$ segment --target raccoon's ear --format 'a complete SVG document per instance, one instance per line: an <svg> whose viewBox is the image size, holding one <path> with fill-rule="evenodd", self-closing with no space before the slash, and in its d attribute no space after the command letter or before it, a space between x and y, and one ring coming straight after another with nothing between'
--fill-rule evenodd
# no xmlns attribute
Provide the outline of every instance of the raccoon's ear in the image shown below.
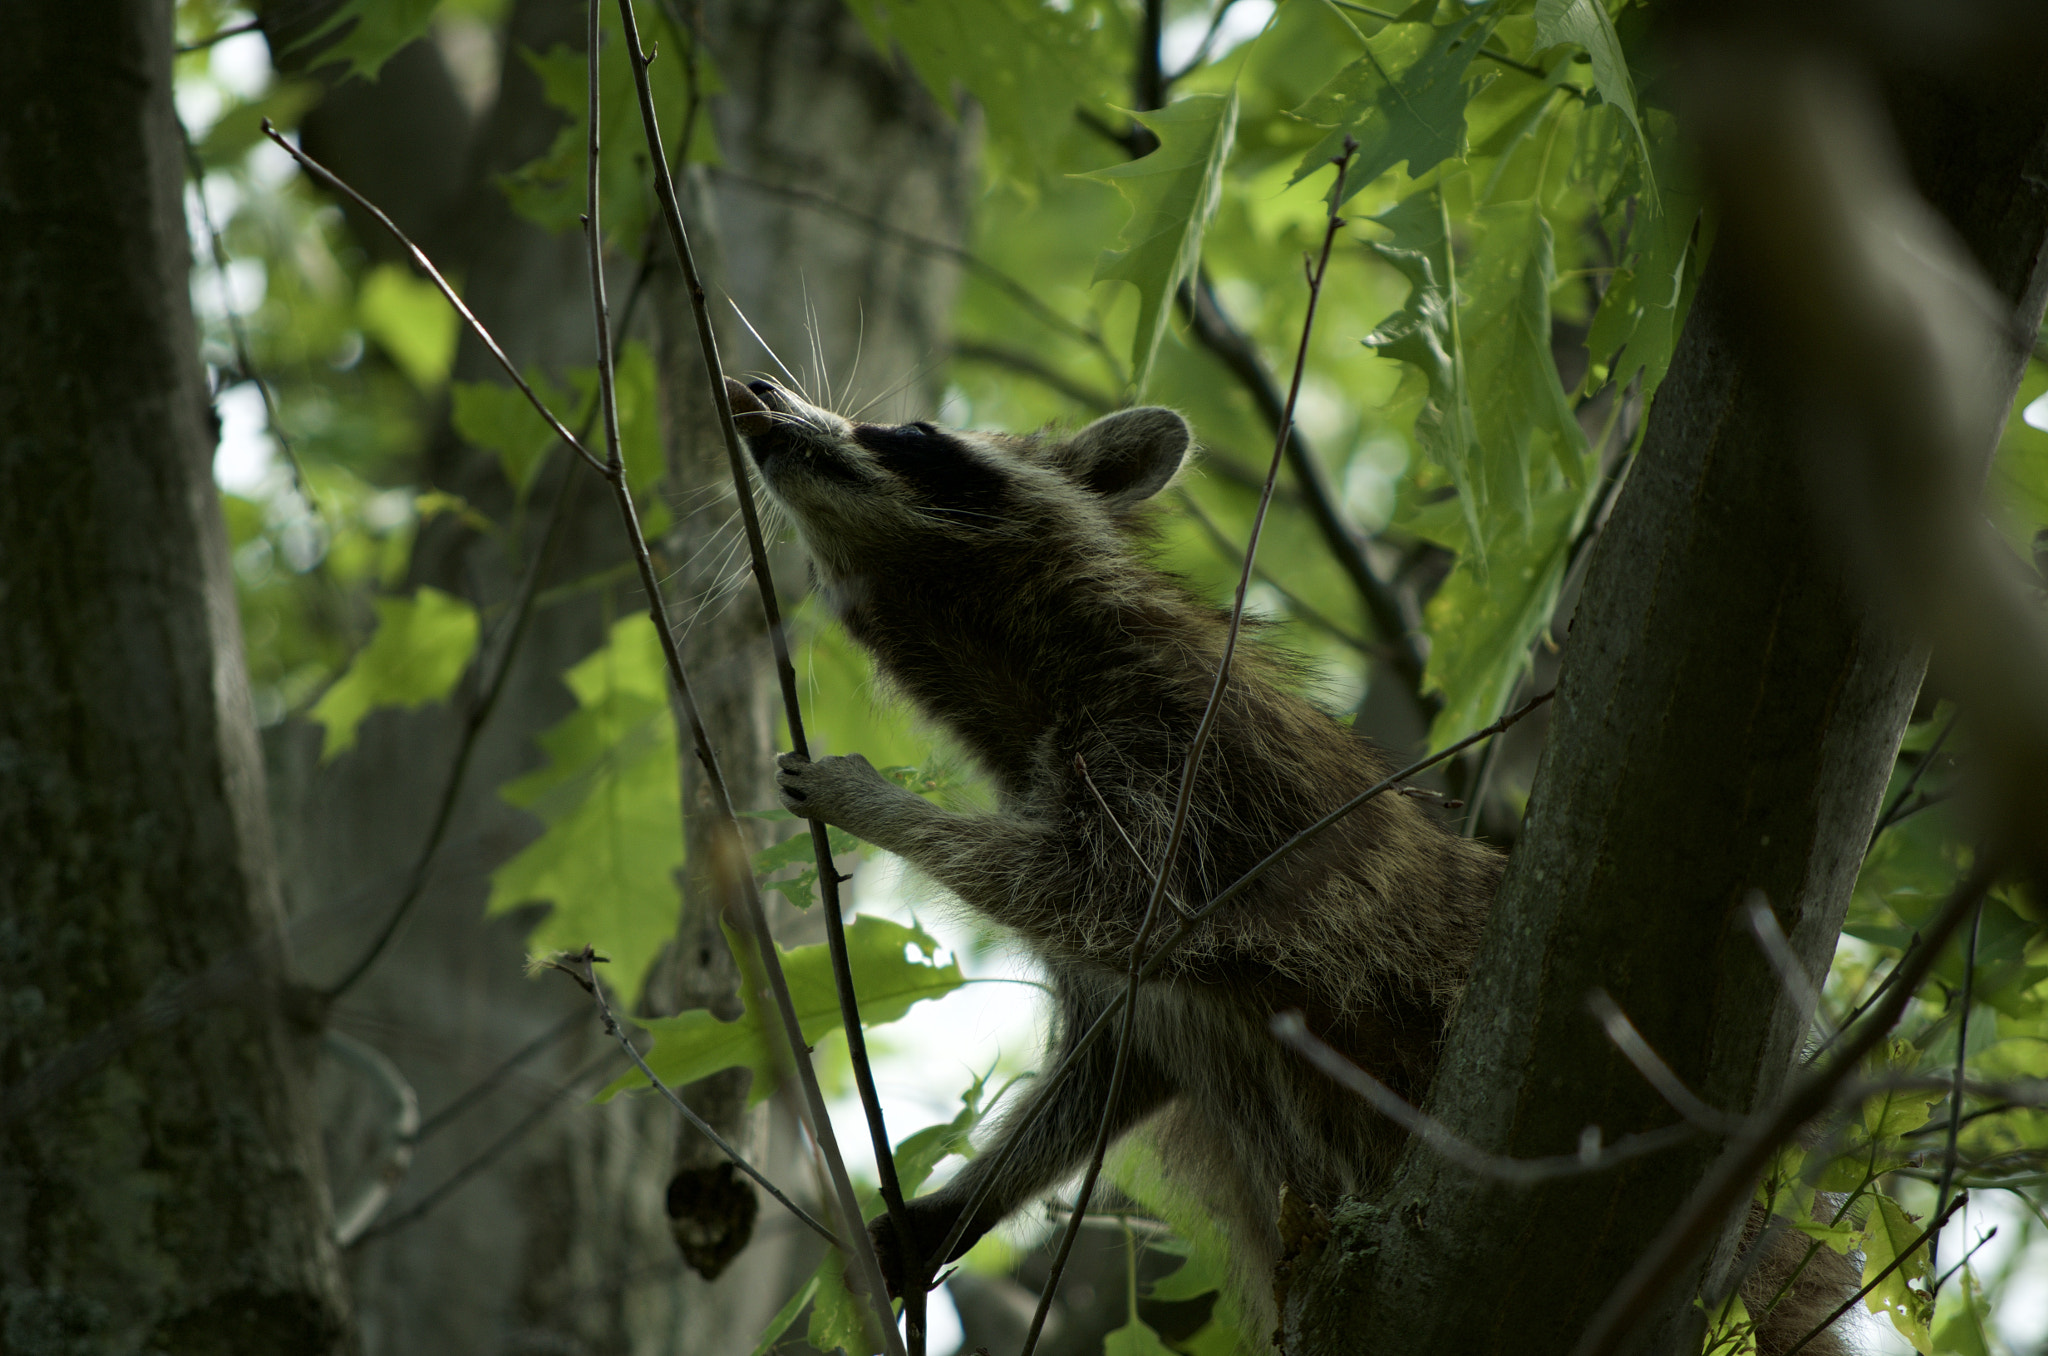
<svg viewBox="0 0 2048 1356"><path fill-rule="evenodd" d="M1186 420L1174 410L1153 406L1118 411L1093 422L1056 449L1054 456L1059 465L1082 485L1120 507L1138 503L1160 491L1180 468L1192 441Z"/></svg>

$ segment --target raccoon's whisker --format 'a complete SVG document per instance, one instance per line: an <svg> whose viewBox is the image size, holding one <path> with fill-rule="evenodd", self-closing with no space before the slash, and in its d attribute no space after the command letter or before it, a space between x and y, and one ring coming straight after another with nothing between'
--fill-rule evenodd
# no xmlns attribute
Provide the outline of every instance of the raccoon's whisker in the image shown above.
<svg viewBox="0 0 2048 1356"><path fill-rule="evenodd" d="M848 376L834 401L834 408L843 408L849 400L857 377L864 346L865 309L864 303L857 300L857 321L856 346Z"/></svg>
<svg viewBox="0 0 2048 1356"><path fill-rule="evenodd" d="M935 370L938 365L937 360L928 360L916 365L906 376L869 399L855 410L844 417L856 421L876 406L901 394Z"/></svg>
<svg viewBox="0 0 2048 1356"><path fill-rule="evenodd" d="M820 399L829 400L831 389L827 374L817 313L808 290L807 276L800 271L799 278L807 342L809 347L816 397L808 392L803 393L806 401L816 404Z"/></svg>
<svg viewBox="0 0 2048 1356"><path fill-rule="evenodd" d="M802 394L802 384L786 365L775 350L761 334L735 300L728 298L729 303L742 323L794 389Z"/></svg>

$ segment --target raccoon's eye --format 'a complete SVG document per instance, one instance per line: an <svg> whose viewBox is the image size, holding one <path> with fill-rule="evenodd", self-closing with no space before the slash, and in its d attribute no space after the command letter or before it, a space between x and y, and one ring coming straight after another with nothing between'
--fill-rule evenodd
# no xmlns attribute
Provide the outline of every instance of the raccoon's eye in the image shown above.
<svg viewBox="0 0 2048 1356"><path fill-rule="evenodd" d="M923 436L935 435L937 431L936 427L928 422L918 421L904 426L906 432L911 432Z"/></svg>

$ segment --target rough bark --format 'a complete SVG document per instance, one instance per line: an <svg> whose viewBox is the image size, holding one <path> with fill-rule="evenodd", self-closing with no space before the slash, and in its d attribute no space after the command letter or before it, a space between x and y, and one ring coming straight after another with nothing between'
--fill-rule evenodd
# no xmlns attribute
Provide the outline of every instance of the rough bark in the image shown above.
<svg viewBox="0 0 2048 1356"><path fill-rule="evenodd" d="M795 1227L766 1202L754 1241L715 1283L684 1269L664 1206L674 1171L713 1166L666 1107L641 1098L583 1107L592 1079L458 1193L406 1229L365 1241L349 1258L368 1350L745 1352L789 1289ZM480 921L490 871L532 838L533 822L498 801L495 788L534 763L533 737L570 710L558 674L603 641L602 592L594 590L539 612L479 747L429 889L389 953L333 1011L334 1022L395 1058L431 1115L504 1058L588 1002L559 976L534 984L521 975L527 916ZM928 204L926 221L960 222L965 176L955 128L905 94L852 23L833 6L752 6L709 47L728 91L715 111L719 128L776 126L726 154L742 165L786 137L827 162L896 177ZM439 708L373 716L351 755L319 768L316 731L280 731L272 753L291 773L287 836L303 926L319 949L317 976L340 975L381 922L417 851L460 725L460 712ZM476 309L518 363L556 372L593 361L588 286L580 237L550 236L510 214L492 177L545 151L559 123L518 50L581 45L581 8L524 0L511 13L499 102L475 134L472 164L455 206L433 226ZM900 378L924 357L950 308L949 281L922 257L883 267L824 248L803 225L772 227L776 249L752 252L724 276L751 314L801 315L801 277L828 322L827 351L851 354L865 307L871 370ZM708 422L687 300L670 284L666 240L656 237L657 283L634 326L659 352L680 522L668 548L677 617L729 559L731 503L722 449ZM765 809L777 705L750 583L740 582L697 619L685 649L741 806ZM536 1058L488 1101L424 1142L388 1219L467 1163L606 1049L593 1023ZM414 578L491 605L510 596L521 563L447 517L427 526L415 555ZM649 1009L719 1004L732 986L713 906L691 891L669 961L649 982ZM624 559L611 497L584 485L546 585L588 578ZM691 1094L783 1181L800 1188L807 1175L790 1127L745 1114L742 1084L727 1080ZM444 429L427 452L428 477L503 520L512 500L493 462ZM348 118L375 105L360 98L323 124L325 144L345 155L376 140ZM878 338L875 318L908 311L930 322L911 339ZM466 381L492 376L477 346L465 340L455 374ZM611 279L613 314L619 315L634 261L615 261ZM426 102L437 100L434 73L394 63L389 79L424 81ZM798 97L843 110L835 126L811 123ZM684 759L686 808L702 808L693 760ZM421 176L387 166L387 181L402 187ZM544 505L552 489L545 475L531 502ZM639 606L624 592L614 615Z"/></svg>
<svg viewBox="0 0 2048 1356"><path fill-rule="evenodd" d="M0 1137L0 1350L27 1352L328 1353L352 1349L305 1072L308 1038L290 1027L277 880L223 524L210 473L214 437L188 298L181 150L172 105L169 0L128 0L115 6L28 6L10 15L8 60L0 69L0 303L9 334L0 351L0 779Z"/></svg>
<svg viewBox="0 0 2048 1356"><path fill-rule="evenodd" d="M1585 1015L1586 993L1604 987L1681 1079L1713 1106L1742 1113L1769 1099L1782 1084L1805 1021L1739 920L1746 891L1763 890L1810 974L1824 973L1922 662L1870 614L1814 509L1794 451L1804 427L1742 339L1733 284L1712 264L1653 412L1646 444L1593 560L1573 625L1530 811L1431 1097L1430 1109L1482 1148L1523 1157L1572 1152L1589 1125L1610 1140L1677 1119ZM1309 1245L1290 1278L1284 1344L1291 1353L1564 1351L1700 1177L1717 1147L1704 1137L1689 1148L1527 1191L1476 1178L1418 1147L1382 1198L1342 1209L1327 1240ZM2027 178L2043 129L1954 92L1916 90L1900 123L1922 190L1970 245L1998 290L2040 317L2040 273L2047 216ZM1630 1350L1697 1350L1690 1286L1673 1288ZM1692 1273L1695 1284L1728 1260L1726 1238Z"/></svg>

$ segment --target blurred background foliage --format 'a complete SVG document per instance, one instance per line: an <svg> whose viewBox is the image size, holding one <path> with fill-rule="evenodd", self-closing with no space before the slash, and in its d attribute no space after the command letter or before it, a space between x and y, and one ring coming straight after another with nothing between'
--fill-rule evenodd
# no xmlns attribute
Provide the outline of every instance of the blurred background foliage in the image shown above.
<svg viewBox="0 0 2048 1356"><path fill-rule="evenodd" d="M1589 0L1427 0L1397 14L1346 0L1174 0L1164 6L1155 64L1138 59L1145 15L1123 0L847 1L871 38L982 138L967 247L871 223L960 264L953 342L889 383L942 373L945 423L1015 430L1073 424L1139 400L1183 409L1204 451L1159 518L1160 559L1220 600L1234 582L1307 299L1301 260L1318 243L1334 186L1327 161L1347 135L1361 146L1303 374L1297 443L1259 553L1252 605L1271 640L1305 655L1325 704L1398 749L1445 746L1548 682L1586 547L1634 451L1712 238L1649 42L1650 5ZM502 59L529 62L563 119L552 147L499 184L512 209L551 230L574 230L583 205L584 57L566 48L506 53L504 0L351 0L334 14L318 71L270 53L246 10L215 0L179 0L178 108L187 132L194 299L223 433L217 461L260 720L321 722L325 758L346 757L358 723L380 708L451 700L472 683L506 609L407 582L421 525L448 516L521 556L542 464L562 453L521 398L499 383L452 381L457 322L430 285L350 232L341 210L258 134L264 117L290 132L343 66L364 80L411 41L433 42L479 101ZM577 705L498 793L543 829L493 874L493 912L543 901L534 948L597 944L629 1006L672 927L680 839L675 735L653 636L622 570L542 587L532 608L597 592L615 619L607 644L560 674ZM1985 1354L2048 1342L2048 1113L1932 1094L1870 1114L1844 1139L1817 1206L1795 1152L1765 1189L1827 1245L1887 1260L1882 1230L1933 1210L1951 1120L1959 1122L1954 1184L1974 1192L1970 1210L1870 1298L1914 1350ZM1971 750L1932 693L1905 743L1824 998L1825 1030L1862 1004L1971 860L1963 817ZM1895 1071L1967 1071L1982 1083L2048 1076L2048 936L2017 892L1997 893L1973 938L1939 967L1888 1052ZM876 689L863 657L807 602L793 571L784 578L810 727L827 748L861 751L943 795L974 796L948 753ZM630 78L615 34L604 50L604 204L616 310L633 308L660 242ZM672 157L715 186L721 151L698 102L719 92L719 52L698 42L684 9L648 3L639 14ZM1998 451L1987 506L2038 589L2048 545L2048 364L2035 359ZM1231 1315L1146 1322L1211 1288L1216 1259L1199 1221L1175 1220L1181 1234L1133 1225L1143 1253L1189 1259L1179 1280L1132 1290L1113 1351L1228 1351ZM626 457L651 541L681 512L664 480L662 396L648 349L628 344L618 378ZM1475 830L1510 843L1533 776L1534 736L1455 765L1444 783ZM883 934L858 924L876 985L916 994L871 1019L956 988L960 975L927 934ZM499 460L508 494L489 512L430 482L421 450L442 421ZM994 1093L956 1079L929 1101L962 1109L904 1142L919 1179L960 1151ZM830 1265L800 1286L769 1342L811 1308L808 1336L826 1347L853 1331ZM590 368L529 377L570 427L587 427L596 378ZM685 1016L658 1033L658 1066L705 1072L704 1029ZM1128 1200L1173 1218L1141 1155L1118 1168ZM792 376L825 395L853 378L783 352ZM673 600L688 618L748 587L736 561L723 595ZM1012 1267L1020 1234L992 1238L973 1265ZM970 957L1000 941L956 929L944 945ZM764 858L793 899L810 883Z"/></svg>

